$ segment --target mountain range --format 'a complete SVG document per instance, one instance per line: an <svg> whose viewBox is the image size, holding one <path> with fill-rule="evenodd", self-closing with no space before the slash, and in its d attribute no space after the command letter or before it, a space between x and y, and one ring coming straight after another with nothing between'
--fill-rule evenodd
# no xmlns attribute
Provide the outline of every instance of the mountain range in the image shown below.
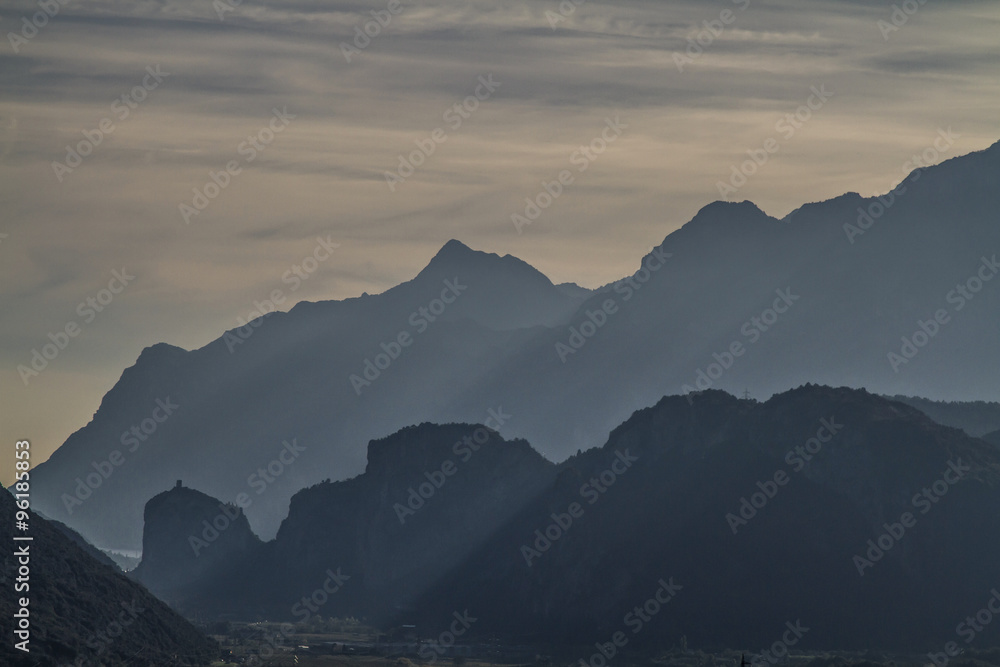
<svg viewBox="0 0 1000 667"><path fill-rule="evenodd" d="M143 562L134 576L180 610L224 617L299 620L317 611L325 616L362 617L382 626L416 622L423 636L435 636L458 616L475 619L475 635L495 633L519 641L590 647L624 631L630 647L664 649L686 642L703 647L766 648L791 625L806 633L800 648L936 650L954 637L955 622L978 610L1000 580L1000 564L991 556L1000 546L1000 447L935 422L910 406L859 390L807 385L760 402L710 390L693 397L671 396L633 414L601 445L554 466L522 440L506 440L484 425L423 423L369 443L366 472L349 480L320 483L296 493L274 541L258 542L238 508L180 486L159 494L147 504ZM984 629L983 646L999 636L993 627Z"/></svg>
<svg viewBox="0 0 1000 667"><path fill-rule="evenodd" d="M287 514L293 493L325 480L350 478L365 469L364 443L421 422L478 424L492 418L505 438L525 438L550 462L596 446L635 410L670 395L716 389L762 397L808 382L947 400L1000 400L995 370L1000 366L1000 291L995 280L1000 234L994 212L1000 208L1000 143L987 149L914 172L891 193L872 199L854 193L803 206L779 221L748 202L710 204L641 259L633 275L593 290L553 282L519 259L474 250L450 240L415 278L378 295L297 305L287 312L272 312L192 352L162 343L147 348L104 397L94 417L33 472L38 508L104 548L138 549L142 540L143 507L157 489L171 488L177 480L231 503L243 493L249 501L241 510L254 534L270 540Z"/></svg>

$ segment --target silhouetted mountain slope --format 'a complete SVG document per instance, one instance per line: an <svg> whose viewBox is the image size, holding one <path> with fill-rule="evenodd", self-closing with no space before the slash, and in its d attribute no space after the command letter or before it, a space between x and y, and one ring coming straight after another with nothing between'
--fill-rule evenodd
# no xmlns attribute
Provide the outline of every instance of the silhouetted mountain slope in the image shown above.
<svg viewBox="0 0 1000 667"><path fill-rule="evenodd" d="M492 535L493 531L545 489L554 477L554 467L523 441L507 442L487 427L459 424L440 426L422 423L369 444L366 473L343 482L324 482L297 493L275 541L262 545L247 537L245 523L220 531L220 538L200 548L195 558L190 536L202 534L202 522L220 513L218 501L196 491L177 489L157 496L147 504L143 560L135 575L155 591L170 591L170 599L189 611L240 614L255 613L288 618L295 603L325 582L328 570L344 572L351 580L324 608L323 615L385 616L406 606ZM240 535L225 543L231 532ZM212 568L203 566L211 558Z"/></svg>
<svg viewBox="0 0 1000 667"><path fill-rule="evenodd" d="M661 395L714 387L761 397L807 382L862 387L879 392L966 400L999 398L994 369L1000 366L1000 347L988 343L982 332L1000 330L1000 281L992 278L1000 251L1000 230L994 213L1000 209L1000 145L912 174L898 197L864 198L851 194L802 207L779 222L748 203L711 203L682 228L666 237L658 252L671 254L657 271L643 270L610 292L592 296L570 321L579 333L588 320L604 321L589 337L563 327L544 332L505 364L503 375L478 387L455 412L466 413L488 396L503 395L508 410L521 416L511 431L543 445L545 454L557 460L580 448L596 445L596 434L609 431L639 405L652 403ZM881 212L858 236L859 209ZM603 318L601 304L613 297L615 313ZM977 292L966 299L956 288L969 282ZM945 324L927 323L941 310ZM738 344L739 355L729 357L733 344ZM655 253L642 262L656 265ZM891 364L890 352L902 360Z"/></svg>
<svg viewBox="0 0 1000 667"><path fill-rule="evenodd" d="M786 622L800 620L811 629L806 647L933 647L953 638L955 622L981 607L1000 576L1000 565L986 555L1000 547L999 493L1000 457L995 449L956 430L939 426L914 409L860 391L809 386L776 396L763 405L714 391L695 397L693 407L682 397L667 397L614 430L605 446L566 461L556 488L518 516L417 605L424 615L445 620L450 610L470 608L484 627L533 637L584 642L623 630L623 616L655 594L661 578L683 586L653 630L634 639L670 647L683 636L696 645L767 647ZM853 560L867 555L870 540L879 540L887 523L895 529L906 511L916 520L903 534L871 565ZM590 489L622 451L638 460L598 497ZM574 502L582 504L584 514L563 532L553 526ZM970 469L956 485L937 484L955 467ZM914 498L926 488L946 488L940 499ZM818 448L808 464L795 448ZM548 546L535 530L558 537ZM762 506L742 508L744 498Z"/></svg>
<svg viewBox="0 0 1000 667"><path fill-rule="evenodd" d="M638 408L666 395L709 388L763 397L806 382L863 387L879 393L954 399L1000 399L995 378L1000 349L985 332L1000 330L1000 280L994 281L1000 233L995 214L1000 208L1000 149L999 145L912 174L894 194L877 199L851 194L804 206L779 221L749 202L709 204L641 261L634 275L590 293L556 285L520 260L470 250L457 241L448 242L417 277L382 294L335 302L301 303L191 352L162 344L147 349L107 395L94 419L37 469L39 507L103 547L136 548L140 539L140 508L153 488L168 488L178 476L224 501L251 490L251 480L294 438L305 450L245 511L253 529L266 538L273 535L295 490L327 478L344 479L363 469L362 443L427 419L438 423L482 421L488 409L502 408L512 416L503 433L528 439L553 461L601 443L601 438ZM86 477L128 442L124 463L79 505L71 498L87 494ZM153 423L157 402L168 399L178 406L163 423ZM127 432L145 423L157 429L138 445Z"/></svg>
<svg viewBox="0 0 1000 667"><path fill-rule="evenodd" d="M232 567L253 577L235 589L204 580L201 595L182 601L192 611L262 613L271 618L294 618L304 611L299 602L337 575L342 586L323 603L324 615L361 614L377 622L420 621L424 635L444 628L456 610L477 617L477 632L500 632L527 639L587 644L651 623L655 629L629 636L633 646L670 647L685 635L693 645L769 647L790 621L810 628L802 648L936 648L953 638L955 622L981 607L1000 578L1000 565L990 556L1000 545L1000 450L958 430L937 424L912 407L858 390L805 386L759 403L712 390L689 399L674 395L636 413L612 432L604 446L581 453L554 468L521 441L485 446L435 489L434 473L456 455L450 448L476 427L420 425L371 444L366 474L345 482L321 484L297 494L275 541L231 557ZM656 616L639 623L630 610L658 594L671 599ZM425 480L428 499L412 515L398 510Z"/></svg>
<svg viewBox="0 0 1000 667"><path fill-rule="evenodd" d="M61 522L50 520L50 524L84 551L98 562L120 572L121 568L109 556L92 545L81 535Z"/></svg>
<svg viewBox="0 0 1000 667"><path fill-rule="evenodd" d="M983 436L983 439L993 444L1000 446L1000 430L998 430Z"/></svg>
<svg viewBox="0 0 1000 667"><path fill-rule="evenodd" d="M163 343L146 349L105 397L93 420L35 470L39 508L84 533L99 546L138 549L142 530L141 513L152 489L169 488L177 478L229 501L245 491L254 501L245 511L256 531L272 537L294 492L327 477L342 478L364 469L364 451L357 444L437 415L531 336L532 328L565 319L581 301L517 258L476 252L454 240L446 245L417 277L382 294L337 302L301 303L286 313L271 314L242 331L233 330L204 348L189 352ZM268 466L293 438L305 451L258 495L255 486ZM125 461L91 490L86 478L117 449ZM501 403L481 404L470 419L481 421Z"/></svg>
<svg viewBox="0 0 1000 667"><path fill-rule="evenodd" d="M0 493L0 531L6 545L0 564L0 584L5 592L0 597L0 631L5 639L0 645L0 665L34 665L81 664L124 665L144 664L171 665L207 664L218 652L217 646L144 588L129 579L119 571L94 559L58 528L36 514L32 514L25 534L34 537L30 542L13 542L16 506L14 498L9 493ZM30 642L28 655L14 648L13 624L17 597L29 598ZM14 586L23 557L14 554L23 544L28 546L29 589L14 593Z"/></svg>
<svg viewBox="0 0 1000 667"><path fill-rule="evenodd" d="M924 398L900 395L888 397L916 408L938 423L956 428L960 428L970 435L980 437L990 432L1000 430L1000 403L980 401L960 402L932 401Z"/></svg>

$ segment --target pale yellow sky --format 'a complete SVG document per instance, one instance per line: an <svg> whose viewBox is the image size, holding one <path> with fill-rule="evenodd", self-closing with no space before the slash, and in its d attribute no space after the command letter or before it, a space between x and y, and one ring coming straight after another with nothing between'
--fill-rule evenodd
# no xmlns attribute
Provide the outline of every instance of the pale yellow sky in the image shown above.
<svg viewBox="0 0 1000 667"><path fill-rule="evenodd" d="M885 38L877 21L890 19L892 3L807 2L633 2L587 2L552 28L545 12L559 12L559 2L408 1L348 63L341 49L388 2L249 2L217 16L210 3L73 1L15 51L7 34L38 8L34 2L7 3L0 14L0 211L0 312L4 313L0 353L5 373L0 411L0 451L11 452L15 439L32 440L37 464L90 419L105 393L145 347L161 341L194 349L221 335L276 288L284 290L287 309L300 300L336 299L383 290L415 275L446 240L456 237L474 248L519 256L557 281L595 287L632 272L643 254L720 195L717 184L770 138L780 147L730 199L749 199L779 218L800 205L856 190L865 195L886 191L903 177L903 164L949 127L960 136L941 160L984 148L1000 138L997 126L1000 4L983 2L928 3ZM510 220L536 195L617 117L626 128L536 221L519 234ZM37 377L23 383L17 369L71 322L81 329ZM179 209L233 160L239 171L188 225ZM319 236L341 245L294 289L285 274L313 252ZM428 140L435 149L393 192L384 174ZM117 269L136 276L90 319L87 298L100 299ZM71 172L51 166L88 135L102 138ZM789 133L787 119L822 85L833 94ZM707 46L679 72L675 56L700 37ZM716 36L698 32L720 17L731 19ZM10 483L13 458L0 462L0 482ZM286 120L273 122L274 109L287 110ZM492 74L493 91L479 87Z"/></svg>

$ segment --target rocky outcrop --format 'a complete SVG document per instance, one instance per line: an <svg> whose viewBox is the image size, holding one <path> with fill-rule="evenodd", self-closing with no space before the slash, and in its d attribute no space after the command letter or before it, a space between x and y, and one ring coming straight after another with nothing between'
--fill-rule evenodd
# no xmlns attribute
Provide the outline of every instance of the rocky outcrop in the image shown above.
<svg viewBox="0 0 1000 667"><path fill-rule="evenodd" d="M146 505L144 513L143 559L132 575L162 599L172 602L184 600L197 593L202 587L202 581L229 581L233 576L233 562L245 558L259 547L261 542L253 533L242 510L234 504L222 502L196 490L183 487L179 481L175 487L152 498Z"/></svg>
<svg viewBox="0 0 1000 667"><path fill-rule="evenodd" d="M862 391L806 385L759 403L716 391L667 398L635 414L611 433L606 443L553 467L523 441L506 442L490 430L471 425L416 425L369 445L366 473L348 481L315 485L297 494L274 542L233 553L228 566L239 578L199 578L199 597L184 601L200 613L253 613L296 621L309 613L363 616L376 624L419 623L423 633L443 631L456 610L476 617L476 632L495 632L532 641L592 645L622 630L633 647L668 648L686 637L691 646L769 647L790 621L810 628L802 648L935 648L953 639L957 622L980 608L1000 578L1000 563L988 556L1000 549L1000 449L933 421L915 408Z"/></svg>
<svg viewBox="0 0 1000 667"><path fill-rule="evenodd" d="M206 665L218 655L218 646L142 586L129 579L114 567L98 561L51 523L36 514L30 516L25 534L33 537L31 541L12 541L16 507L13 496L3 491L0 495L0 536L6 545L0 558L0 630L5 639L0 645L0 665L105 665L112 666L141 664L172 665ZM23 596L29 600L29 654L14 648L15 600ZM20 570L27 567L27 586L14 593L15 579L26 577ZM28 556L15 555L15 549L27 548Z"/></svg>

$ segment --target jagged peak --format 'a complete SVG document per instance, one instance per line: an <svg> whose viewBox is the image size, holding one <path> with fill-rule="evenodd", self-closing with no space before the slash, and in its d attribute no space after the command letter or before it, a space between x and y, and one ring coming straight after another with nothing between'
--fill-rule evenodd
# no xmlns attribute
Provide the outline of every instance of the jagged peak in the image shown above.
<svg viewBox="0 0 1000 667"><path fill-rule="evenodd" d="M140 361L147 361L151 359L157 359L166 357L175 356L188 352L183 348L163 342L160 342L144 348L140 353L137 359L137 363Z"/></svg>
<svg viewBox="0 0 1000 667"><path fill-rule="evenodd" d="M418 275L418 277L431 273L476 270L483 269L488 270L500 267L505 271L519 273L543 284L552 285L551 280L537 269L523 260L510 254L502 255L473 249L458 240L452 239L445 244Z"/></svg>
<svg viewBox="0 0 1000 667"><path fill-rule="evenodd" d="M744 200L740 202L733 202L718 200L703 207L698 212L692 220L696 220L703 216L710 217L714 217L720 215L730 216L734 213L751 214L764 217L770 217L753 202L749 200Z"/></svg>
<svg viewBox="0 0 1000 667"><path fill-rule="evenodd" d="M778 221L767 214L754 203L748 200L739 202L715 201L705 206L696 213L694 217L677 231L691 232L709 230L715 232L730 232L741 229L752 229L751 225L759 225Z"/></svg>
<svg viewBox="0 0 1000 667"><path fill-rule="evenodd" d="M455 269L486 265L491 262L498 262L502 259L498 254L476 250L453 238L447 242L432 258L421 272L441 270L449 271Z"/></svg>
<svg viewBox="0 0 1000 667"><path fill-rule="evenodd" d="M474 250L457 239L452 239L445 243L431 261L445 261L457 259L462 259L474 256L477 254L485 254Z"/></svg>

